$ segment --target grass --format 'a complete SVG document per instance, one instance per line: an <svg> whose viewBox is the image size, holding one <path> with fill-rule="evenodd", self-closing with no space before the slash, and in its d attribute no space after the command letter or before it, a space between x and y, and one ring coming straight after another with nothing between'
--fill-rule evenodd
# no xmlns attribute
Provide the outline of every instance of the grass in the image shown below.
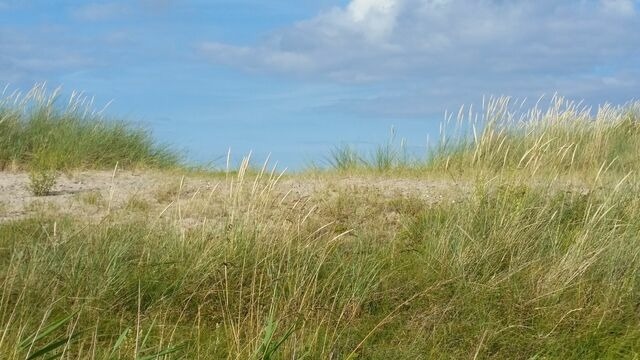
<svg viewBox="0 0 640 360"><path fill-rule="evenodd" d="M604 105L595 110L555 96L546 110L536 107L526 111L516 107L509 98L502 98L491 101L484 111L480 121L476 121L474 115L469 115L463 131L472 135L457 134L452 142L446 138L429 163L429 167L463 172L470 169L497 172L507 170L519 170L534 175L538 173L576 173L587 174L600 170L621 174L640 170L637 153L640 148L640 102L617 107ZM457 122L465 124L461 117Z"/></svg>
<svg viewBox="0 0 640 360"><path fill-rule="evenodd" d="M126 208L130 211L147 212L149 212L151 208L150 204L144 199L134 195L128 200L126 204Z"/></svg>
<svg viewBox="0 0 640 360"><path fill-rule="evenodd" d="M382 192L338 190L332 195L320 194L317 208L294 208L270 191L274 181L260 178L253 193L254 179L233 179L236 190L214 205L223 215L192 227L183 227L177 210L169 222L134 216L128 207L98 223L48 215L0 224L0 244L3 273L0 302L3 336L0 352L14 358L27 357L50 344L65 341L46 355L63 354L69 358L138 358L171 351L169 358L292 358L356 358L474 357L602 358L634 357L640 343L636 308L639 298L640 244L638 240L640 203L634 184L591 189L566 190L520 183L475 184L472 194L459 201L428 204L408 197L387 198ZM209 194L200 201L185 199L181 211L204 214ZM67 323L40 337L60 319Z"/></svg>
<svg viewBox="0 0 640 360"><path fill-rule="evenodd" d="M568 174L587 175L591 172L606 169L609 173L622 174L640 170L637 154L640 149L640 103L636 102L621 106L603 105L596 110L559 97L552 98L547 107L537 106L529 109L524 108L522 103L506 97L488 100L479 113L461 108L456 117L448 114L441 128L441 140L430 148L429 153L423 158L409 156L404 149L404 143L396 144L392 141L369 154L360 152L346 144L333 150L327 161L329 171L358 173L425 174L451 173L462 176L467 176L482 173L518 172L533 175L545 175Z"/></svg>
<svg viewBox="0 0 640 360"><path fill-rule="evenodd" d="M341 172L375 172L379 173L392 172L396 172L400 169L406 169L418 166L418 160L411 157L408 153L403 140L398 143L396 141L395 129L392 129L390 140L386 144L375 147L372 151L365 153L348 144L343 144L336 147L331 151L325 162L329 169ZM322 171L327 169L316 165L313 169Z"/></svg>
<svg viewBox="0 0 640 360"><path fill-rule="evenodd" d="M165 168L179 165L179 157L167 147L158 145L144 129L138 128L121 121L107 120L100 111L93 110L91 102L75 92L68 101L61 101L59 90L48 92L43 84L36 86L24 95L18 93L4 94L0 102L0 169L56 169L61 170L80 169L112 169L117 163L122 167L156 167Z"/></svg>
<svg viewBox="0 0 640 360"><path fill-rule="evenodd" d="M107 204L105 199L103 195L98 191L90 191L88 192L80 193L77 197L80 203L91 206L96 207L105 207Z"/></svg>
<svg viewBox="0 0 640 360"><path fill-rule="evenodd" d="M362 153L351 146L347 145L342 145L337 147L332 150L326 162L330 168L342 172L374 171L372 172L383 173L393 172L402 169L409 169L415 166L413 161L406 152L402 144L397 145L392 142L385 145L379 146L369 153Z"/></svg>
<svg viewBox="0 0 640 360"><path fill-rule="evenodd" d="M513 112L505 99L487 105L485 125L471 123L460 134L442 142L432 157L421 162L388 148L368 158L346 149L333 155L338 172L325 172L325 185L309 196L297 196L289 184L297 177L283 178L274 170L250 170L248 158L239 169L223 177L213 177L209 189L189 189L187 179L171 180L150 191L150 200L142 193L106 207L101 218L63 215L54 209L0 224L0 351L6 358L131 359L270 359L303 358L311 359L522 358L615 359L640 357L640 197L637 105L602 108L595 114L563 101L544 111ZM422 193L405 194L365 185L338 186L341 176L374 173L392 182L399 173L420 176L452 175L452 187L441 200L426 200ZM87 197L87 205L99 201Z"/></svg>
<svg viewBox="0 0 640 360"><path fill-rule="evenodd" d="M245 358L294 351L314 357L325 356L334 350L344 324L354 317L367 293L374 290L379 265L364 255L352 253L353 263L344 263L340 234L335 234L331 227L321 230L300 221L295 225L281 220L291 214L283 207L279 218L267 217L267 211L277 208L277 198L268 195L270 181L260 181L258 185L263 195L251 198L251 189L241 190L229 197L224 209L229 214L222 227L213 226L183 231L168 225L151 226L145 221L107 221L97 225L89 225L69 219L46 219L20 221L0 226L0 243L5 252L2 258L6 276L4 284L7 297L2 298L3 332L7 337L0 344L0 352L16 357L29 355L29 350L18 345L38 336L40 328L72 314L71 324L33 344L31 348L38 349L58 339L71 339L76 332L83 334L56 351L76 358L89 353L98 358L108 357L114 348L118 357L140 358L176 348L185 359L201 356L215 358L232 354ZM34 251L26 258L12 250ZM55 279L45 279L42 274L56 272ZM305 332L310 327L315 327L319 332ZM125 208L123 216L129 217L129 209Z"/></svg>

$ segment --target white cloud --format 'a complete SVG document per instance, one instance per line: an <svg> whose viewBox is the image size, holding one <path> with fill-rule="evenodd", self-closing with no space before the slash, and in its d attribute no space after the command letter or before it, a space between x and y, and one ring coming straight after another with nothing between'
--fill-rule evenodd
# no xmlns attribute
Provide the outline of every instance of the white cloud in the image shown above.
<svg viewBox="0 0 640 360"><path fill-rule="evenodd" d="M640 91L640 31L640 19L637 0L582 0L566 1L544 0L531 1L523 0L353 0L345 6L330 9L318 15L267 35L263 41L248 47L212 41L200 43L198 47L200 55L212 62L246 70L345 83L379 82L385 89L369 97L348 99L338 106L360 112L413 115L437 112L441 109L465 102L475 101L486 94L536 97L543 93L559 93L599 101L635 97Z"/></svg>
<svg viewBox="0 0 640 360"><path fill-rule="evenodd" d="M390 35L394 30L401 5L399 0L354 0L347 6L346 15L350 18L346 20L356 27L368 39L372 41L379 41Z"/></svg>
<svg viewBox="0 0 640 360"><path fill-rule="evenodd" d="M262 71L326 77L348 82L357 79L392 79L402 76L439 77L455 74L553 72L580 73L619 57L637 55L640 47L640 20L635 11L635 2L628 0L591 1L587 0L566 2L543 0L533 2L521 0L511 1L487 0L466 1L460 0L353 0L347 6L334 8L313 18L293 24L289 27L271 34L262 42L253 46L239 46L212 41L199 44L201 54L215 62Z"/></svg>

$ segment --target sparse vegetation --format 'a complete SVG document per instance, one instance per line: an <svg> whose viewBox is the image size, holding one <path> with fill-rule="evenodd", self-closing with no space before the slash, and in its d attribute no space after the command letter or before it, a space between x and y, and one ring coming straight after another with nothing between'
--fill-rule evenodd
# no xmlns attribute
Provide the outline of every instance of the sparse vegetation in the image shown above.
<svg viewBox="0 0 640 360"><path fill-rule="evenodd" d="M315 180L330 183L337 178L372 173L387 180L404 173L427 178L445 174L459 191L429 200L421 193L390 192L365 185L325 186L307 196L283 187L277 171L248 171L249 160L230 176L218 177L206 188L188 189L188 180L176 185L175 178L147 193L153 202L141 194L122 199L124 205L103 209L104 218L97 222L79 215L72 217L49 211L0 224L0 353L9 358L59 357L73 359L89 358L280 359L552 358L599 359L638 358L640 354L640 243L639 148L638 105L602 108L594 115L567 102L557 102L547 111L532 110L521 118L504 99L495 101L484 112L487 124L472 123L450 138L446 137L430 159L418 161L388 147L370 159L348 149L334 153L335 171L322 172Z"/></svg>

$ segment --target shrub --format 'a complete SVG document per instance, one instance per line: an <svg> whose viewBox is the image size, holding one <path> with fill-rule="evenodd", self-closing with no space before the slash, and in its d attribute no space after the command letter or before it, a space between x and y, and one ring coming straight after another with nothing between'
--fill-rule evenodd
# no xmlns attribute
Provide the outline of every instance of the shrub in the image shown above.
<svg viewBox="0 0 640 360"><path fill-rule="evenodd" d="M56 172L51 170L34 170L29 173L29 182L28 187L31 192L34 196L46 196L51 194L51 189L55 186L56 182L57 176Z"/></svg>

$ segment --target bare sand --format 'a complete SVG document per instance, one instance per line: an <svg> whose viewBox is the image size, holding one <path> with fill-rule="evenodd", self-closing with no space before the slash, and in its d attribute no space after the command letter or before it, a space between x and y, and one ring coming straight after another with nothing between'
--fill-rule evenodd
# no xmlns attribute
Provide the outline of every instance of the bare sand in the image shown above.
<svg viewBox="0 0 640 360"><path fill-rule="evenodd" d="M32 195L28 189L29 177L27 173L0 172L0 221L24 218L38 212L47 211L80 217L99 218L109 211L135 206L142 207L149 212L161 212L177 193L184 198L214 191L219 195L212 199L223 198L232 191L239 181L232 176L206 176L200 175L184 176L179 174L147 171L143 172L121 171L85 171L60 175L50 195L37 197ZM335 192L374 193L385 198L410 197L429 203L434 203L455 197L468 191L468 186L459 184L452 181L428 179L404 179L362 176L358 177L343 177L335 176L327 177L301 176L284 177L274 184L273 192L287 198L291 201L317 197L324 197ZM242 186L251 187L255 179L248 175Z"/></svg>

